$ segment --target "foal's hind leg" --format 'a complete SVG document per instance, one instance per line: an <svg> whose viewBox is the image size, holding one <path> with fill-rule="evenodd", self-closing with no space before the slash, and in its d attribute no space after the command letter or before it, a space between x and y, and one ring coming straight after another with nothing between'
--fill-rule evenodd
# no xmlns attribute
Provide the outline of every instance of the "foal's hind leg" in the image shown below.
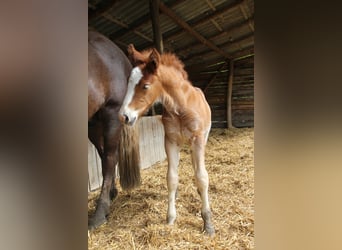
<svg viewBox="0 0 342 250"><path fill-rule="evenodd" d="M211 221L211 212L209 202L208 191L209 181L208 174L205 168L205 161L204 157L205 153L205 145L204 138L200 137L196 137L191 146L192 154L192 162L195 174L195 179L199 194L200 194L202 202L201 214L204 222L204 229L207 234L212 235L216 232Z"/></svg>
<svg viewBox="0 0 342 250"><path fill-rule="evenodd" d="M169 140L167 136L165 138L165 148L167 156L168 162L167 180L168 192L168 204L167 219L167 223L170 225L174 224L174 222L176 218L176 211L175 202L177 190L178 182L178 172L179 156L180 148L176 143Z"/></svg>
<svg viewBox="0 0 342 250"><path fill-rule="evenodd" d="M121 125L117 117L117 110L108 108L104 109L103 126L103 141L104 147L102 161L102 168L103 182L100 197L98 200L96 211L93 217L89 223L89 228L92 229L97 227L106 222L106 217L109 213L110 203L110 192L113 186L113 179L115 171L115 167L117 163L118 147L119 136L121 131Z"/></svg>

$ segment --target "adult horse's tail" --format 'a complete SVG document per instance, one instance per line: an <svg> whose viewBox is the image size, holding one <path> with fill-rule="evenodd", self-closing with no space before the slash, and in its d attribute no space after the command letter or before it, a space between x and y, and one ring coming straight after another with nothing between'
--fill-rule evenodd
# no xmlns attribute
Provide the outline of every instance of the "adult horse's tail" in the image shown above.
<svg viewBox="0 0 342 250"><path fill-rule="evenodd" d="M118 163L120 179L120 184L123 190L129 190L135 188L139 186L141 182L140 169L140 160L139 143L138 128L137 124L134 126L123 125L122 129L121 134L119 145L119 158Z"/></svg>

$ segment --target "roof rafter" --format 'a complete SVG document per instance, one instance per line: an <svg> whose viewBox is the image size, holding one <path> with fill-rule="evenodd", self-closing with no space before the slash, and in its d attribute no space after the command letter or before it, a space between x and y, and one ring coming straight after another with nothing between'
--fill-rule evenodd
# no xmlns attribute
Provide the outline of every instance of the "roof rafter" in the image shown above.
<svg viewBox="0 0 342 250"><path fill-rule="evenodd" d="M230 55L216 46L215 44L208 40L196 31L189 26L186 22L181 19L170 9L164 4L161 1L159 7L162 12L175 22L175 23L181 27L186 30L198 40L204 44L208 47L224 57L230 59Z"/></svg>
<svg viewBox="0 0 342 250"><path fill-rule="evenodd" d="M234 40L233 42L229 41L223 43L217 46L220 46L222 49L222 47L229 46L229 47L240 43L241 42L250 38L254 36L254 33L249 33ZM191 58L202 56L213 51L210 50L206 50L204 51L188 55L188 57L192 57Z"/></svg>
<svg viewBox="0 0 342 250"><path fill-rule="evenodd" d="M188 23L192 25L190 26L193 28L211 20L212 19L217 17L223 14L224 13L234 9L240 6L244 1L245 0L238 0L232 4L229 4L225 6L220 6L216 8L219 9L210 14L203 17L198 20L189 20ZM165 40L167 39L171 39L176 36L180 35L183 31L182 29L175 29L170 31L163 36Z"/></svg>
<svg viewBox="0 0 342 250"><path fill-rule="evenodd" d="M253 20L253 17L252 17L247 20L243 20L242 22L235 23L234 25L227 29L215 35L208 38L206 39L212 40L223 35L228 35L240 29L244 26L250 23L251 20ZM195 42L186 46L175 51L175 53L182 53L186 51L187 50L194 48L194 46L202 46L202 44L197 42Z"/></svg>
<svg viewBox="0 0 342 250"><path fill-rule="evenodd" d="M221 71L226 65L226 63L222 64L219 68L218 71L210 80L208 84L204 87L203 92L205 93L206 91L210 86L211 85L214 83L217 77L221 72Z"/></svg>

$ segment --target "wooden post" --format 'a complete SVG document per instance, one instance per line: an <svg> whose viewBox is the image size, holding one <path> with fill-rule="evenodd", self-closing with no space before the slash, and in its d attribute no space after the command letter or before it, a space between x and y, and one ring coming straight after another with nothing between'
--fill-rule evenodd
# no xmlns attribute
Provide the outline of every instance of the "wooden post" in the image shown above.
<svg viewBox="0 0 342 250"><path fill-rule="evenodd" d="M232 100L232 87L233 83L234 67L234 61L232 60L230 60L229 65L229 74L228 85L227 102L227 127L229 128L233 128L232 121L232 114L231 110L232 104L231 106Z"/></svg>
<svg viewBox="0 0 342 250"><path fill-rule="evenodd" d="M163 54L163 44L162 33L160 27L159 14L159 10L160 0L149 0L149 4L151 17L153 32L153 38L154 44L159 53ZM152 107L152 114L153 116L156 115L155 106L154 104Z"/></svg>
<svg viewBox="0 0 342 250"><path fill-rule="evenodd" d="M159 12L159 8L160 0L149 0L150 11L152 23L153 33L153 38L156 49L160 52L158 53L163 53L163 44L162 33L160 29Z"/></svg>

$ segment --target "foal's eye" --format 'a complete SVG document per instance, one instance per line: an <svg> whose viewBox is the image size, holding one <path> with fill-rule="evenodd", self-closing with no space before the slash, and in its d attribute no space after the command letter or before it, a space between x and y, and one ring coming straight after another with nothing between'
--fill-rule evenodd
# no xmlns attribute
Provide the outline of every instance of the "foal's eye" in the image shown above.
<svg viewBox="0 0 342 250"><path fill-rule="evenodd" d="M149 89L151 87L149 86L151 85L145 84L143 85L143 89Z"/></svg>

